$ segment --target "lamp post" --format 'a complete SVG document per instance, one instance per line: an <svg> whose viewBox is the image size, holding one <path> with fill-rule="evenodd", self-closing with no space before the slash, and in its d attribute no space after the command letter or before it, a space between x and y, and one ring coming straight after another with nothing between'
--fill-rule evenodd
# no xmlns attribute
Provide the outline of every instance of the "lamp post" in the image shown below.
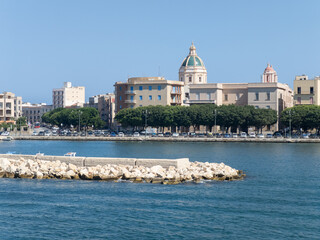
<svg viewBox="0 0 320 240"><path fill-rule="evenodd" d="M289 109L289 126L290 136L290 140L292 137L292 116L291 109Z"/></svg>
<svg viewBox="0 0 320 240"><path fill-rule="evenodd" d="M79 120L78 131L80 134L80 117L82 113L83 112L79 110L78 112L79 116Z"/></svg>
<svg viewBox="0 0 320 240"><path fill-rule="evenodd" d="M215 123L215 138L216 136L217 128L216 121L217 113L217 109L214 109Z"/></svg>
<svg viewBox="0 0 320 240"><path fill-rule="evenodd" d="M145 140L147 137L147 116L148 112L146 108L145 113Z"/></svg>

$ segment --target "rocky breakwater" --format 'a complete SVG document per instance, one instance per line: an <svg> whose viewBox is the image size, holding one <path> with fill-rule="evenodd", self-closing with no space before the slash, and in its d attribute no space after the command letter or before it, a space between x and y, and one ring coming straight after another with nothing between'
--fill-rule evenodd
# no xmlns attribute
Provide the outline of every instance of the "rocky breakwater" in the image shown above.
<svg viewBox="0 0 320 240"><path fill-rule="evenodd" d="M140 183L140 182L170 184L177 184L185 182L200 182L203 180L216 180L220 181L227 180L237 180L242 179L246 175L241 171L237 170L228 166L223 163L191 162L188 167L178 168L171 166L164 168L162 166L158 165L152 167L121 165L115 165L109 164L102 166L98 165L93 167L79 167L71 163L67 164L58 160L56 161L33 160L21 158L17 160L4 158L0 158L0 178L24 178L47 179L51 178L62 179L71 179L117 181L121 181L125 180Z"/></svg>

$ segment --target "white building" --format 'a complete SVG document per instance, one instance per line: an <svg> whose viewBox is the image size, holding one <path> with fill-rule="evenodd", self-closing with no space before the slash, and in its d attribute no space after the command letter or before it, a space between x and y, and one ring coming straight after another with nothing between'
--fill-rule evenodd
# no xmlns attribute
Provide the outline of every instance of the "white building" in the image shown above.
<svg viewBox="0 0 320 240"><path fill-rule="evenodd" d="M63 108L68 107L82 107L85 103L85 87L73 87L71 83L72 82L64 82L64 87L62 88L57 89L53 89L52 98L53 96L53 109L61 107Z"/></svg>
<svg viewBox="0 0 320 240"><path fill-rule="evenodd" d="M48 105L44 103L36 104L27 103L23 103L22 106L22 108L23 116L27 118L26 119L27 123L33 124L37 122L41 123L42 121L42 115L54 109L52 105Z"/></svg>
<svg viewBox="0 0 320 240"><path fill-rule="evenodd" d="M5 92L1 94L0 95L0 123L3 122L13 122L22 116L22 98L17 96L16 95L10 92Z"/></svg>

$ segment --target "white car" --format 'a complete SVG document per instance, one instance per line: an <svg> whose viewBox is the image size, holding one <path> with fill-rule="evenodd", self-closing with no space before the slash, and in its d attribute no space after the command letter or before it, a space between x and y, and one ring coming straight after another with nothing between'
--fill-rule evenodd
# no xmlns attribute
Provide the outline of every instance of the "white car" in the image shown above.
<svg viewBox="0 0 320 240"><path fill-rule="evenodd" d="M254 132L250 132L249 135L250 138L256 138L256 134Z"/></svg>
<svg viewBox="0 0 320 240"><path fill-rule="evenodd" d="M10 132L4 131L6 132L2 132L1 136L9 136L10 134Z"/></svg>
<svg viewBox="0 0 320 240"><path fill-rule="evenodd" d="M139 132L134 132L133 135L133 137L139 137L140 136Z"/></svg>
<svg viewBox="0 0 320 240"><path fill-rule="evenodd" d="M262 134L257 134L257 137L260 138L264 138L264 135Z"/></svg>
<svg viewBox="0 0 320 240"><path fill-rule="evenodd" d="M240 137L241 138L247 138L247 133L245 132L241 132Z"/></svg>
<svg viewBox="0 0 320 240"><path fill-rule="evenodd" d="M32 136L37 136L38 134L35 130L32 134Z"/></svg>
<svg viewBox="0 0 320 240"><path fill-rule="evenodd" d="M124 133L123 132L119 132L118 135L118 137L124 137Z"/></svg>
<svg viewBox="0 0 320 240"><path fill-rule="evenodd" d="M172 134L172 137L179 137L179 133L176 133L176 132Z"/></svg>

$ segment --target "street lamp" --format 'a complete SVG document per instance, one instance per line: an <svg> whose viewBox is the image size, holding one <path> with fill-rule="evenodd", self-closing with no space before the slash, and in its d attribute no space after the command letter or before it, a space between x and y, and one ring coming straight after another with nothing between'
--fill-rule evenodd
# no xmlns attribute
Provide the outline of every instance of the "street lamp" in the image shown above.
<svg viewBox="0 0 320 240"><path fill-rule="evenodd" d="M144 113L145 113L145 138L147 138L147 115L148 113L147 108Z"/></svg>
<svg viewBox="0 0 320 240"><path fill-rule="evenodd" d="M292 136L292 113L294 113L294 112L293 110L291 114L291 109L289 109L289 125L290 137L291 140Z"/></svg>
<svg viewBox="0 0 320 240"><path fill-rule="evenodd" d="M79 110L78 112L79 116L79 120L78 131L80 134L80 117L83 112Z"/></svg>
<svg viewBox="0 0 320 240"><path fill-rule="evenodd" d="M215 123L215 136L216 138L217 127L216 123L217 113L217 109L214 109Z"/></svg>

